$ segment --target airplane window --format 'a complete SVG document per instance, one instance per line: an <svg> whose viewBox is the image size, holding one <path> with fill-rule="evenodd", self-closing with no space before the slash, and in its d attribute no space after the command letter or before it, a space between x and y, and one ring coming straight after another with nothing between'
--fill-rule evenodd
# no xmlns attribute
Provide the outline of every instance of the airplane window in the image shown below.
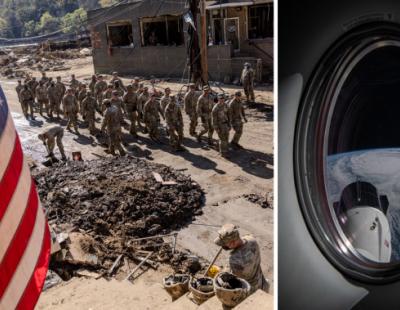
<svg viewBox="0 0 400 310"><path fill-rule="evenodd" d="M355 250L364 257L375 262L384 263L400 260L400 124L399 120L400 110L400 46L388 46L375 49L367 54L354 66L344 83L337 98L330 121L328 133L325 179L328 202L338 220L337 223Z"/></svg>
<svg viewBox="0 0 400 310"><path fill-rule="evenodd" d="M400 27L390 23L372 23L357 27L337 40L322 57L307 82L298 114L294 147L294 163L296 188L302 212L310 232L321 251L338 269L358 280L384 282L400 279Z"/></svg>

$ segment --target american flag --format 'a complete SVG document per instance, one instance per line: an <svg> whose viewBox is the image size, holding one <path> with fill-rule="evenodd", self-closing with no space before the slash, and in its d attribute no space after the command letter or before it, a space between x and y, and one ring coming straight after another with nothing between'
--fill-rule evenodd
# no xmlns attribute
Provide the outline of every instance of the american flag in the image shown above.
<svg viewBox="0 0 400 310"><path fill-rule="evenodd" d="M35 185L31 177L29 168L23 154L21 146L3 91L0 86L0 310L21 309L33 309L40 295L46 275L49 261L51 242L49 230L36 190Z"/></svg>

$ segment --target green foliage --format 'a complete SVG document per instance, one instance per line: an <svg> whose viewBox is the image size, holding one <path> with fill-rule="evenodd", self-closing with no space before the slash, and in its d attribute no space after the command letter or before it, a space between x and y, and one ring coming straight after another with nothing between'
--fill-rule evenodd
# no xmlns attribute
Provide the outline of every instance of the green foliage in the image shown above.
<svg viewBox="0 0 400 310"><path fill-rule="evenodd" d="M82 22L86 20L86 11L113 4L121 0L0 0L0 37L13 38L25 37L46 34L62 29L64 32L77 31L81 30Z"/></svg>
<svg viewBox="0 0 400 310"><path fill-rule="evenodd" d="M71 13L66 14L61 20L61 26L63 30L64 33L78 32L82 30L85 19L86 20L87 16L87 12L82 8L80 8Z"/></svg>

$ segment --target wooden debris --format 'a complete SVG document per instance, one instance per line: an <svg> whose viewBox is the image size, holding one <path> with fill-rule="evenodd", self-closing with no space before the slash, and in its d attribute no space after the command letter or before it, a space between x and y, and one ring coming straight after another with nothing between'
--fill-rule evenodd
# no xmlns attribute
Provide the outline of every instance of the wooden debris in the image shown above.
<svg viewBox="0 0 400 310"><path fill-rule="evenodd" d="M121 256L120 254L114 262L110 269L108 271L108 276L111 276L113 273L116 267L119 266L121 260L123 256L123 254L121 254Z"/></svg>
<svg viewBox="0 0 400 310"><path fill-rule="evenodd" d="M133 271L131 271L125 279L125 280L129 280L130 277L146 262L154 252L150 252L152 253L149 253L143 261L138 265L136 267Z"/></svg>

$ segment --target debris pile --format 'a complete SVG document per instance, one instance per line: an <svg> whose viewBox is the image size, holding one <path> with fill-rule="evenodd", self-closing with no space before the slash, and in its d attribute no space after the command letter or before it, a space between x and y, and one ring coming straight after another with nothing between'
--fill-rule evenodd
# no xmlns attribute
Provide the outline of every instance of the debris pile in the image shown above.
<svg viewBox="0 0 400 310"><path fill-rule="evenodd" d="M58 266L62 265L64 270L67 263L80 267L109 270L121 254L126 259L136 262L141 262L146 254L154 253L145 264L156 268L156 262L167 262L180 271L186 272L195 268L189 253L175 251L175 239L172 245L164 240L165 235L187 224L202 213L203 193L199 185L192 181L189 177L166 166L131 157L109 158L92 161L75 161L57 164L50 168L33 172L43 207L45 208L48 220L56 234L67 233L69 238L63 238L65 244L60 246L64 249L58 259ZM165 182L158 182L153 175L160 175ZM124 262L120 257L116 269Z"/></svg>
<svg viewBox="0 0 400 310"><path fill-rule="evenodd" d="M273 194L270 192L271 193L267 193L263 196L259 194L253 194L255 193L249 194L244 194L243 197L244 198L248 201L256 204L262 207L263 208L273 208Z"/></svg>
<svg viewBox="0 0 400 310"><path fill-rule="evenodd" d="M69 70L70 68L65 65L65 59L71 59L82 58L91 55L91 50L86 48L81 50L79 49L57 50L52 51L48 50L44 50L35 46L31 46L27 47L22 47L2 50L0 56L0 67L1 65L0 73L8 78L23 78L26 74L25 70L28 69L42 71L58 71Z"/></svg>

